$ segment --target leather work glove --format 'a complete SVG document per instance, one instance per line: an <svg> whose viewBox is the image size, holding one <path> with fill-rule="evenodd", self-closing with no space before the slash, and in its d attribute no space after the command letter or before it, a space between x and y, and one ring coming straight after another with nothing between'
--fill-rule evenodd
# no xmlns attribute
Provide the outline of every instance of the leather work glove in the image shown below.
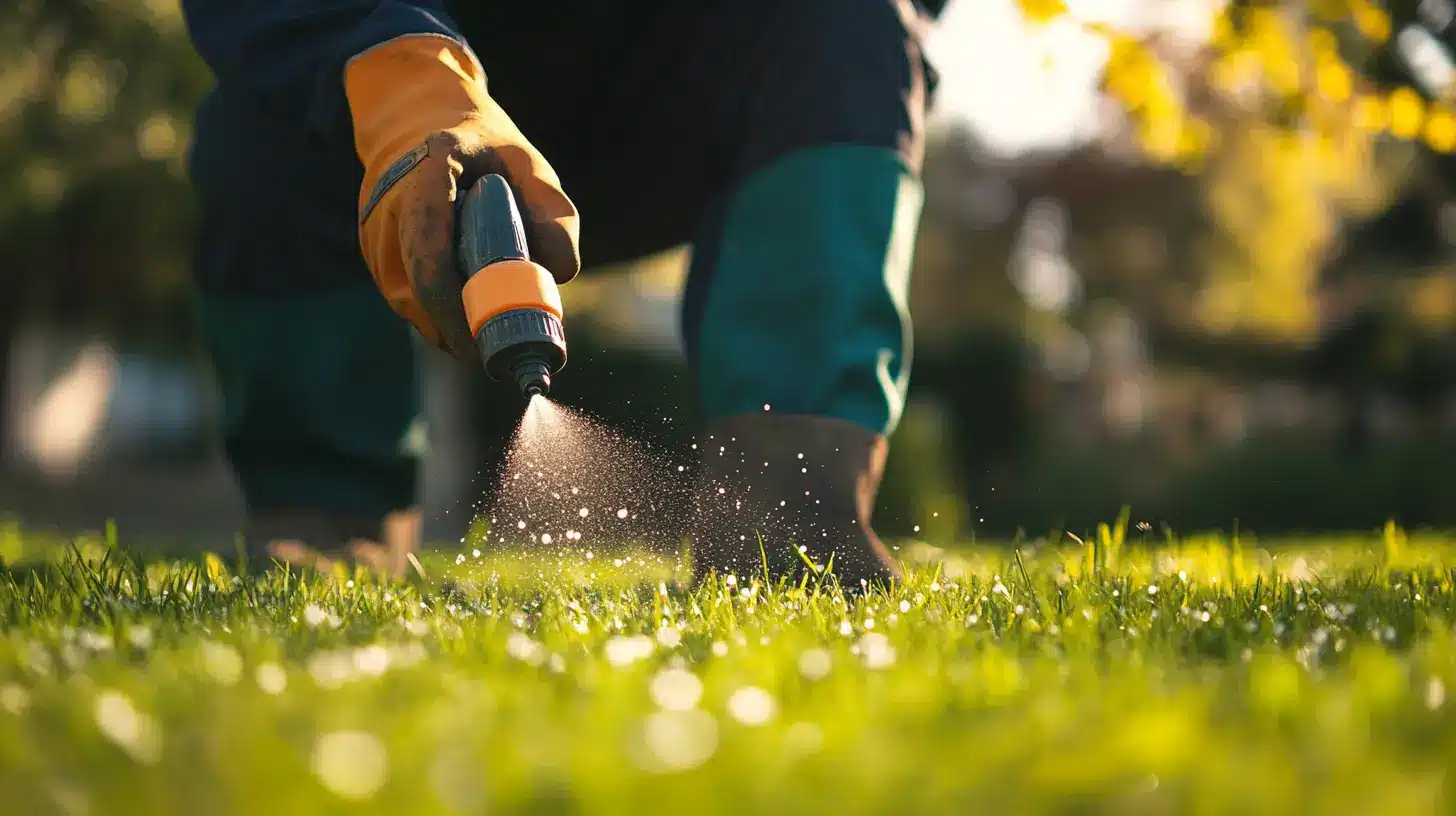
<svg viewBox="0 0 1456 816"><path fill-rule="evenodd" d="M360 245L378 288L397 313L408 319L425 338L463 361L479 359L461 302L462 275L456 266L456 202L477 178L493 173L504 176L516 190L534 259L551 272L559 284L571 280L580 270L578 213L551 167L487 93L483 70L473 55L454 41L437 35L408 35L379 44L351 58L344 71L345 91L352 116L356 149L366 171L360 193Z"/></svg>

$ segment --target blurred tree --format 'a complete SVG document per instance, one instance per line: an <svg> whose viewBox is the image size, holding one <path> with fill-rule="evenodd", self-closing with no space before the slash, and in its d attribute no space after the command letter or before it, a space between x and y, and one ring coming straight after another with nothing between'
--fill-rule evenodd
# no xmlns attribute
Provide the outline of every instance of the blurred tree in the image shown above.
<svg viewBox="0 0 1456 816"><path fill-rule="evenodd" d="M1430 48L1449 38L1449 14L1436 35L1425 27L1433 1L1399 0L1388 5L1370 0L1315 0L1311 2L1233 1L1215 5L1207 36L1174 27L1152 25L1129 31L1090 21L1084 27L1105 37L1109 46L1102 87L1122 108L1127 122L1119 137L1136 145L1145 160L1200 174L1206 213L1214 228L1205 237L1197 297L1189 301L1185 320L1213 332L1242 332L1308 341L1318 326L1314 295L1317 272L1343 219L1367 216L1388 204L1412 177L1415 148L1434 153L1456 152L1456 115L1448 105L1449 57ZM1017 0L1029 20L1043 22L1073 14L1060 0Z"/></svg>
<svg viewBox="0 0 1456 816"><path fill-rule="evenodd" d="M13 0L0 6L0 259L0 394L17 328L37 315L128 341L160 345L183 331L191 207L184 167L192 113L211 78L185 37L177 0Z"/></svg>

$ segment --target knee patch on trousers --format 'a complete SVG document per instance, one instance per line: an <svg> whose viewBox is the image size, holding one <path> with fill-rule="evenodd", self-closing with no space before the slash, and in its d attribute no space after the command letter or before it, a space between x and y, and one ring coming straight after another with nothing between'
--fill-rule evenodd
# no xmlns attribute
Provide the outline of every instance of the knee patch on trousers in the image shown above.
<svg viewBox="0 0 1456 816"><path fill-rule="evenodd" d="M711 276L695 321L689 309L689 345L698 374L703 409L709 422L732 415L763 410L831 417L853 422L880 434L892 432L902 412L910 371L911 327L907 304L911 260L922 197L921 184L893 149L845 145L792 152L748 178L728 204L715 254L694 263L711 265Z"/></svg>
<svg viewBox="0 0 1456 816"><path fill-rule="evenodd" d="M380 517L414 503L419 450L409 441L422 407L413 342L408 325L396 317L372 286L366 284L341 291L282 299L201 295L199 305L204 339L211 353L222 398L224 447L250 509L299 508Z"/></svg>

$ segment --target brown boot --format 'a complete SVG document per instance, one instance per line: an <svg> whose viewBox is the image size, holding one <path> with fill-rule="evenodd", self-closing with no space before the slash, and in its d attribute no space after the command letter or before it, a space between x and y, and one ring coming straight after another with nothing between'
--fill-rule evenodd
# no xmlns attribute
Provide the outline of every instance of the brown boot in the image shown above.
<svg viewBox="0 0 1456 816"><path fill-rule="evenodd" d="M252 513L244 536L250 561L264 566L273 560L327 571L336 563L364 566L382 575L397 579L404 577L408 569L410 553L418 551L421 515L417 509L397 511L382 519L343 515L303 509L277 509Z"/></svg>
<svg viewBox="0 0 1456 816"><path fill-rule="evenodd" d="M854 424L836 419L764 413L733 417L710 428L702 470L697 484L692 538L695 580L712 573L761 576L766 565L774 581L783 576L796 580L807 567L804 558L822 567L830 566L843 587L855 588L900 577L899 568L869 524L887 453L887 439Z"/></svg>

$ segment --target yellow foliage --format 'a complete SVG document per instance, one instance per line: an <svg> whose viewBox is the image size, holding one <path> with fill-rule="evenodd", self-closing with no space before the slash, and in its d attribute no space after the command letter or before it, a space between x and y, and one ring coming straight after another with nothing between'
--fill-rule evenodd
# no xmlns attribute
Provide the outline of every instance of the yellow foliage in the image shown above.
<svg viewBox="0 0 1456 816"><path fill-rule="evenodd" d="M1350 0L1313 0L1309 4L1309 8L1312 14L1323 21L1334 22L1348 20L1352 13Z"/></svg>
<svg viewBox="0 0 1456 816"><path fill-rule="evenodd" d="M1389 119L1389 112L1384 99L1371 95L1361 95L1355 99L1351 112L1352 123L1356 128L1368 132L1374 132L1382 130L1386 127Z"/></svg>
<svg viewBox="0 0 1456 816"><path fill-rule="evenodd" d="M1208 208L1222 240L1209 246L1208 275L1194 311L1209 327L1295 334L1308 332L1316 321L1310 292L1324 252L1342 213L1367 210L1386 194L1374 165L1374 144L1387 133L1403 140L1421 139L1434 150L1456 153L1456 112L1441 106L1428 111L1421 95L1410 88L1371 92L1342 54L1334 28L1352 25L1367 40L1381 44L1391 36L1392 20L1378 0L1310 0L1305 4L1272 3L1216 12L1212 25L1200 85L1214 92L1215 127L1185 106L1180 79L1149 42L1103 25L1086 25L1110 45L1100 87L1127 112L1140 146L1150 160L1202 173ZM1017 0L1029 18L1041 23L1067 11L1063 0Z"/></svg>
<svg viewBox="0 0 1456 816"><path fill-rule="evenodd" d="M1449 153L1456 152L1456 116L1449 107L1443 106L1433 107L1426 119L1423 137L1426 144L1433 150L1443 153Z"/></svg>
<svg viewBox="0 0 1456 816"><path fill-rule="evenodd" d="M1400 87L1392 91L1388 96L1389 128L1391 134L1402 139L1413 139L1421 133L1424 115L1424 102L1418 93L1407 87Z"/></svg>
<svg viewBox="0 0 1456 816"><path fill-rule="evenodd" d="M1387 13L1376 4L1367 0L1351 0L1349 12L1358 30L1368 39L1377 44L1383 44L1389 37L1391 33L1391 20Z"/></svg>
<svg viewBox="0 0 1456 816"><path fill-rule="evenodd" d="M1235 96L1255 83L1258 77L1258 69L1257 58L1251 52L1243 50L1232 50L1215 59L1210 68L1210 80L1215 88L1226 95Z"/></svg>
<svg viewBox="0 0 1456 816"><path fill-rule="evenodd" d="M1110 39L1110 49L1103 76L1103 88L1109 95L1121 101L1130 112L1136 112L1147 106L1158 89L1167 87L1159 60L1145 45L1134 38L1125 35L1115 34Z"/></svg>
<svg viewBox="0 0 1456 816"><path fill-rule="evenodd" d="M1045 23L1065 13L1067 9L1063 0L1017 0L1018 4L1026 18L1033 23Z"/></svg>
<svg viewBox="0 0 1456 816"><path fill-rule="evenodd" d="M1265 79L1276 92L1285 95L1291 95L1300 91L1301 81L1300 61L1297 47L1287 24L1277 11L1265 8L1250 10L1248 17L1247 45L1257 56Z"/></svg>
<svg viewBox="0 0 1456 816"><path fill-rule="evenodd" d="M1319 58L1330 58L1339 59L1338 42L1334 33L1327 28L1315 26L1311 28L1307 35L1307 44L1310 52Z"/></svg>
<svg viewBox="0 0 1456 816"><path fill-rule="evenodd" d="M1353 88L1353 82L1349 69L1336 58L1332 57L1320 60L1316 68L1316 85L1319 95L1324 99L1331 102L1343 102L1349 99Z"/></svg>

